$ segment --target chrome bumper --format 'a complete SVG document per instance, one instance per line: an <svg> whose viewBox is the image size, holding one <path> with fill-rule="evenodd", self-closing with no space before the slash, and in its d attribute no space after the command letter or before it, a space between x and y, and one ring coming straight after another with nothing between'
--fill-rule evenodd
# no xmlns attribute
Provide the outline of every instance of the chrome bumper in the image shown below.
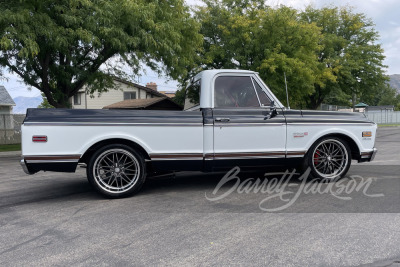
<svg viewBox="0 0 400 267"><path fill-rule="evenodd" d="M374 160L375 156L376 156L377 150L376 148L373 148L373 151L369 152L362 152L358 161L359 162L369 162L373 160Z"/></svg>
<svg viewBox="0 0 400 267"><path fill-rule="evenodd" d="M376 155L378 150L375 148L373 148L373 151L371 156L370 161L374 160L374 159Z"/></svg>
<svg viewBox="0 0 400 267"><path fill-rule="evenodd" d="M33 174L31 173L30 173L25 162L24 158L23 157L20 161L20 164L23 170L26 174Z"/></svg>

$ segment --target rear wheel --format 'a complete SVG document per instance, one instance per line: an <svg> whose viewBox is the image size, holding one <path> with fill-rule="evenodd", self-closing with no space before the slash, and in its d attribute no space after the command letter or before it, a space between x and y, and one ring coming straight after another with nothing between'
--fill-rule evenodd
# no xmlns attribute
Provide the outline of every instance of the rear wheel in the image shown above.
<svg viewBox="0 0 400 267"><path fill-rule="evenodd" d="M142 155L126 145L116 145L108 145L100 149L94 153L89 162L87 169L87 176L89 181L95 188L99 192L105 196L115 198L125 197L133 194L139 190L144 182L146 174L144 159Z"/></svg>
<svg viewBox="0 0 400 267"><path fill-rule="evenodd" d="M343 140L339 138L333 137L327 137L319 140L311 147L306 156L304 162L304 170L309 167L311 170L310 174L315 178L319 178L329 180L338 179L343 177L348 171L350 167L351 163L351 151L347 143Z"/></svg>

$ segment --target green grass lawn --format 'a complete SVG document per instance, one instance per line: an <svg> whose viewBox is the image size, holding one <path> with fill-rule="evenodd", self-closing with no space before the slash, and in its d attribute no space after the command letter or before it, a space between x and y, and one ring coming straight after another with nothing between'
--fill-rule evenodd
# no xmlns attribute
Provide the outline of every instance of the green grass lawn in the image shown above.
<svg viewBox="0 0 400 267"><path fill-rule="evenodd" d="M400 125L400 124L378 124L378 127L399 127Z"/></svg>
<svg viewBox="0 0 400 267"><path fill-rule="evenodd" d="M21 144L12 144L8 145L0 145L0 152L11 151L21 151Z"/></svg>

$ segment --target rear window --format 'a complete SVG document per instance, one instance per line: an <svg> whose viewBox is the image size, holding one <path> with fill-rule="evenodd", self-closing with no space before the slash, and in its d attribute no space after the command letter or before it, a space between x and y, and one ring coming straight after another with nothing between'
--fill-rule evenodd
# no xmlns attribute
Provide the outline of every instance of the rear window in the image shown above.
<svg viewBox="0 0 400 267"><path fill-rule="evenodd" d="M187 88L185 92L186 96L185 97L184 111L185 110L189 109L200 104L200 99L201 81L200 79L190 84Z"/></svg>

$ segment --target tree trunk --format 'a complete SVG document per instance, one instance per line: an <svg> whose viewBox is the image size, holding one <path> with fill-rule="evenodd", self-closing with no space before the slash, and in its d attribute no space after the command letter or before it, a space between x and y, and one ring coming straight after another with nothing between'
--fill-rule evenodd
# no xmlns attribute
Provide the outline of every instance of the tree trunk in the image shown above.
<svg viewBox="0 0 400 267"><path fill-rule="evenodd" d="M352 99L352 106L353 112L357 111L355 110L356 100L356 94L353 90Z"/></svg>

